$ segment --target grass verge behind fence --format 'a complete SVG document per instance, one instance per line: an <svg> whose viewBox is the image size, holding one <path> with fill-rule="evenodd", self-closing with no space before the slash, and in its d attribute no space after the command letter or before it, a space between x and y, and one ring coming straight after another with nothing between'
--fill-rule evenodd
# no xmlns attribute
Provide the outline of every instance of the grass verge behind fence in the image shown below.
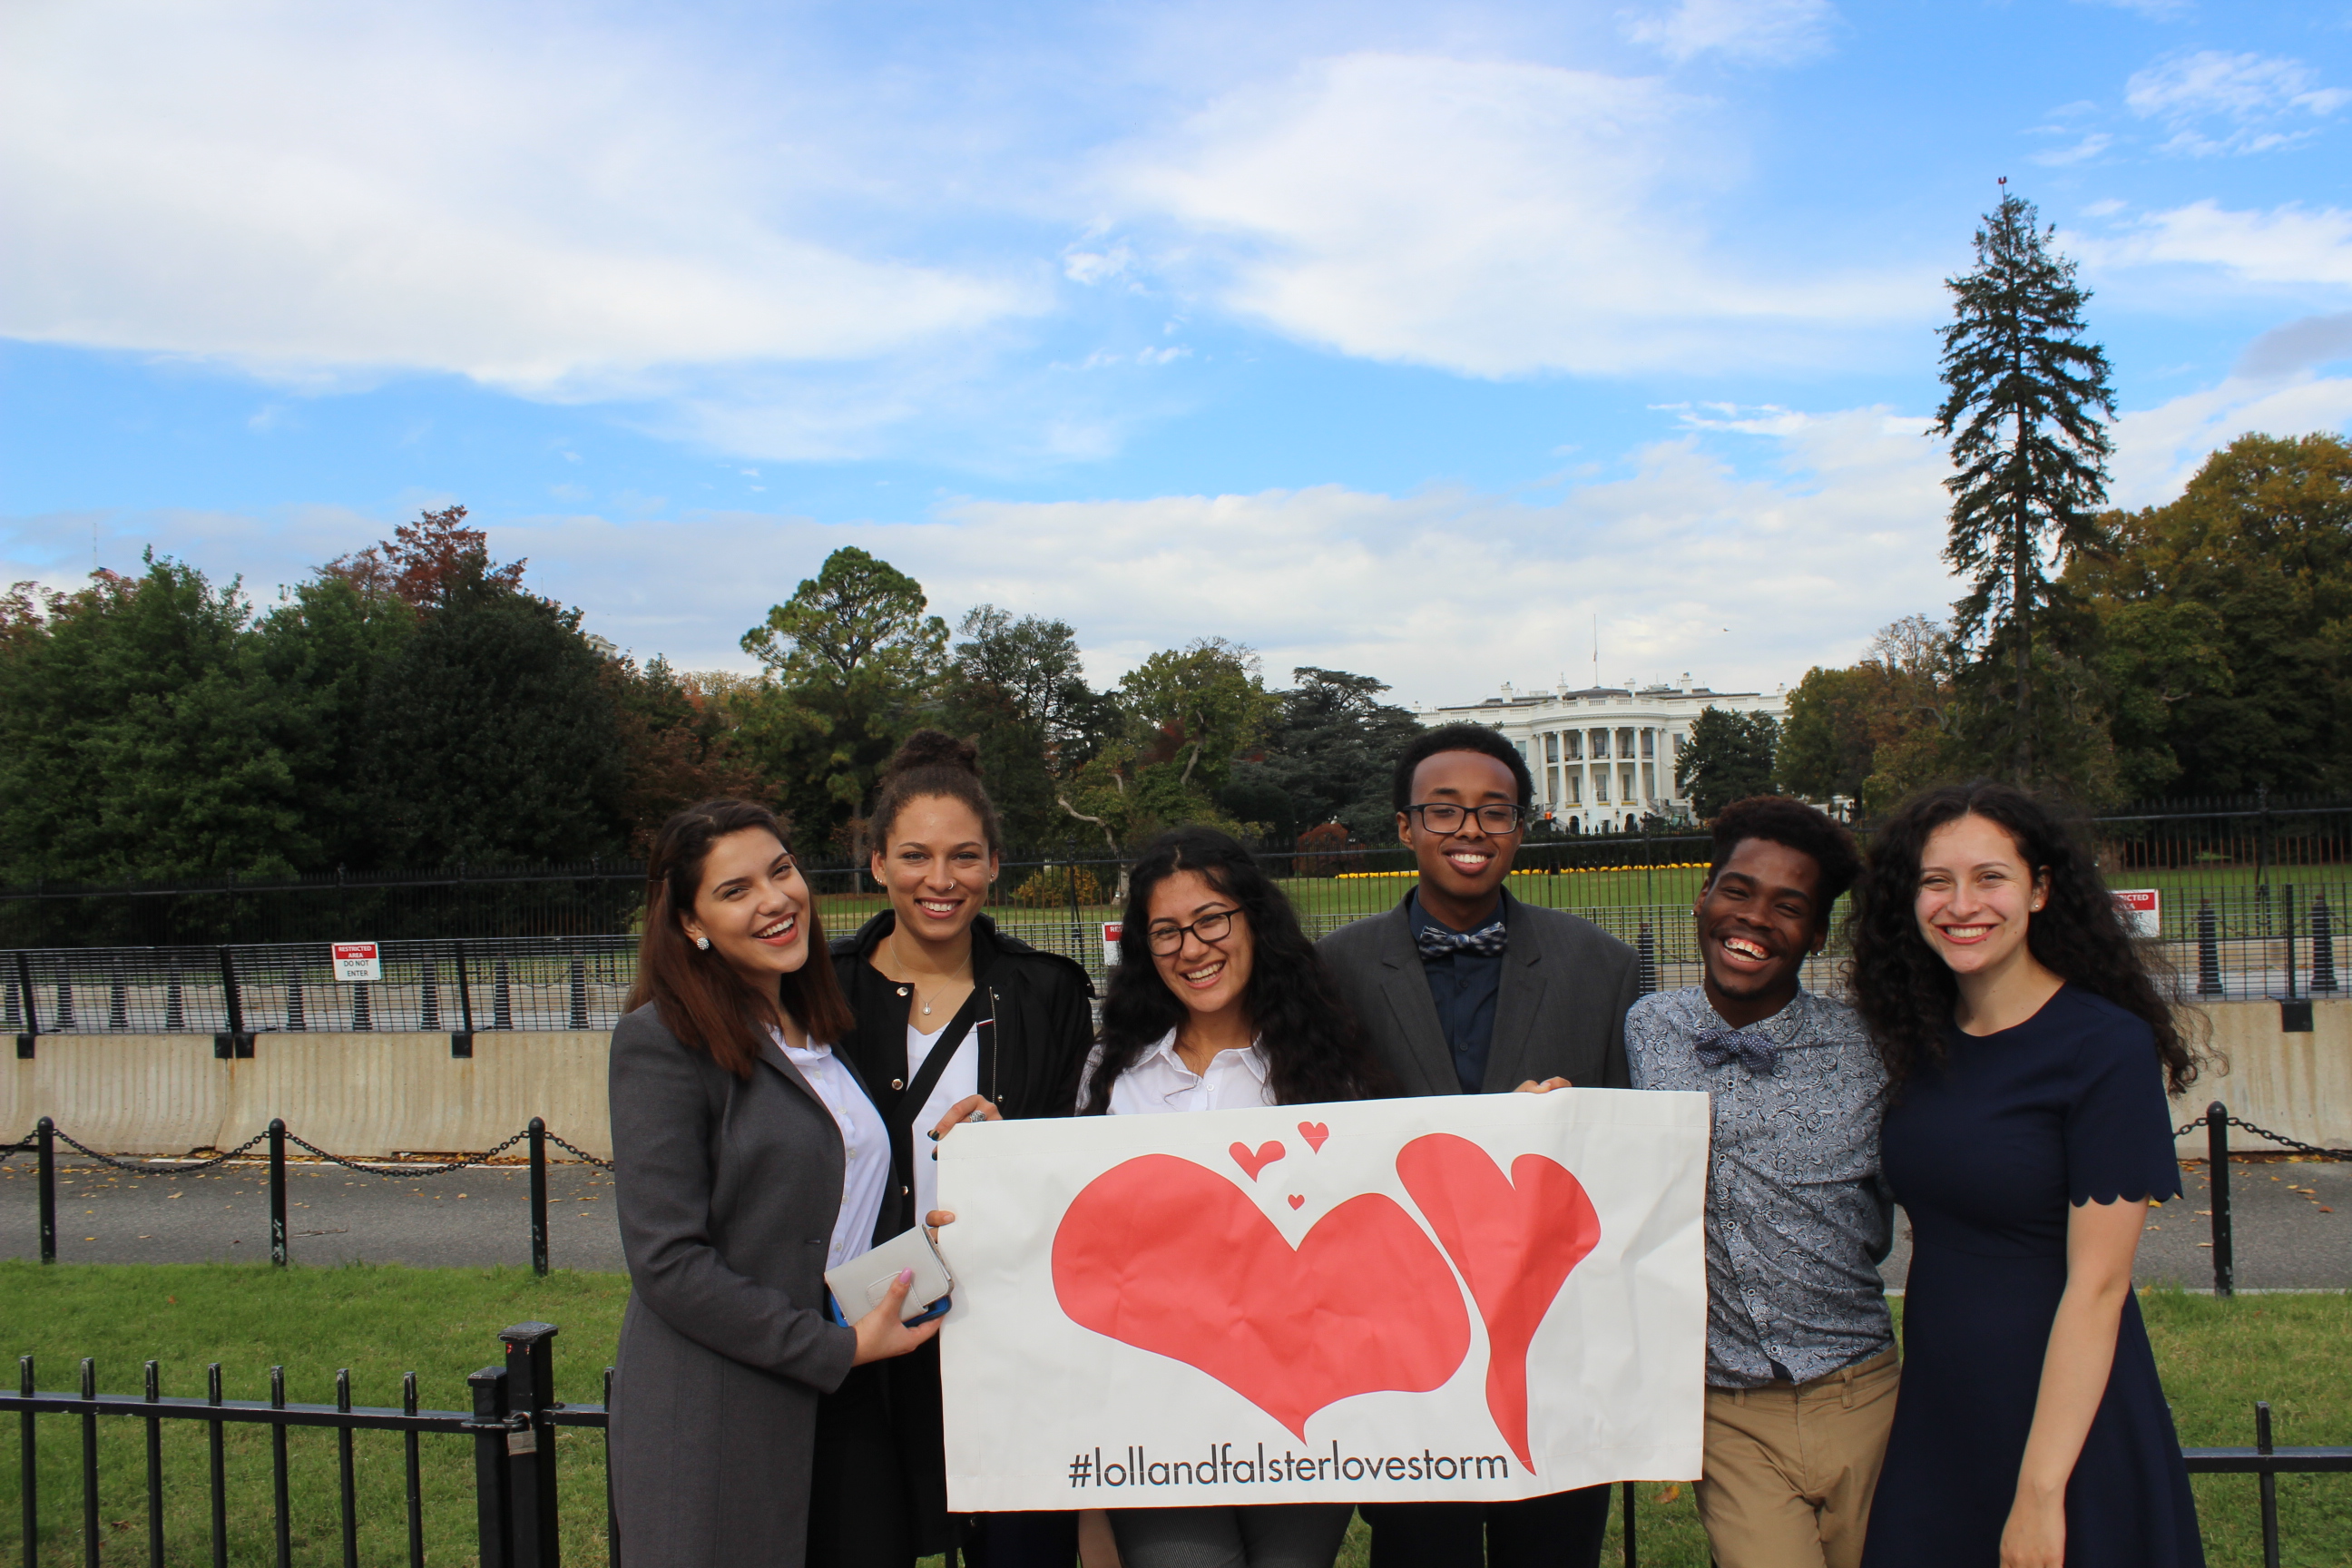
<svg viewBox="0 0 2352 1568"><path fill-rule="evenodd" d="M136 1393L146 1357L161 1361L165 1394L202 1396L205 1363L222 1362L227 1398L267 1398L268 1366L285 1365L290 1402L331 1403L334 1370L352 1369L355 1404L397 1405L402 1372L415 1370L425 1407L467 1408L467 1373L499 1359L498 1331L528 1319L557 1322L558 1394L570 1402L597 1402L628 1290L619 1274L360 1267L275 1269L237 1265L102 1266L0 1262L0 1352L36 1354L43 1389L75 1387L80 1356L96 1356L101 1392ZM2140 1298L2184 1444L2249 1446L2254 1399L2271 1400L2282 1446L2352 1445L2352 1294L2273 1295L2225 1300L2157 1289ZM2289 1476L2279 1480L2287 1562L2352 1568L2352 1477ZM423 1440L428 1562L454 1565L475 1561L470 1445L431 1436ZM110 1558L144 1560L145 1505L142 1424L110 1418L100 1421L101 1521ZM297 1562L330 1563L340 1555L333 1434L299 1429L290 1434ZM79 1421L41 1418L42 1563L78 1563L82 1551ZM362 1563L404 1562L405 1532L398 1436L356 1434ZM165 1425L166 1519L174 1563L207 1560L205 1438L201 1423ZM585 1568L605 1563L600 1435L570 1430L560 1448L565 1562ZM268 1428L228 1426L232 1562L270 1560ZM2209 1558L2216 1566L2260 1561L2256 1488L2252 1477L2200 1477L2195 1481ZM1706 1568L1707 1554L1686 1483L1641 1485L1641 1562L1664 1568ZM0 1541L13 1560L19 1497L12 1420L0 1468ZM1340 1563L1361 1568L1364 1535L1359 1522ZM1606 1562L1618 1562L1614 1521Z"/></svg>

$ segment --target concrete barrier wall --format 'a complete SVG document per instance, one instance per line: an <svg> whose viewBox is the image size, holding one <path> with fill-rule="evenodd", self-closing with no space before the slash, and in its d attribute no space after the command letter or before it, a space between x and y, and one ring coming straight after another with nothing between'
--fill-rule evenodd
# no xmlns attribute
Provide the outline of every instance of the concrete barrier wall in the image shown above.
<svg viewBox="0 0 2352 1568"><path fill-rule="evenodd" d="M552 1131L603 1158L611 1156L605 1074L609 1034L589 1031L477 1034L472 1059L452 1059L446 1034L260 1034L250 1060L217 1060L210 1036L40 1036L34 1060L0 1063L0 1137L18 1136L44 1114L89 1145L112 1152L169 1154L243 1142L278 1116L304 1139L336 1152L374 1158L398 1152L475 1152L496 1145L539 1115ZM2284 1033L2276 1002L2215 1003L2200 1009L2212 1020L2212 1045L2224 1059L2175 1104L2175 1126L2221 1099L2237 1116L2311 1143L2352 1148L2352 1000L2315 1003L2313 1033ZM2201 1127L2179 1140L2184 1157L2202 1156L2206 1138ZM2233 1129L2233 1148L2262 1149L2263 1141Z"/></svg>
<svg viewBox="0 0 2352 1568"><path fill-rule="evenodd" d="M42 1036L33 1060L10 1060L0 1074L0 1135L16 1138L44 1115L93 1148L121 1153L179 1154L196 1148L235 1146L281 1117L291 1131L335 1153L374 1158L398 1152L478 1152L501 1142L539 1115L551 1131L601 1158L611 1153L606 1090L607 1031L477 1034L471 1059L452 1058L447 1034L261 1034L248 1060L217 1060L211 1036Z"/></svg>
<svg viewBox="0 0 2352 1568"><path fill-rule="evenodd" d="M2212 1100L2226 1103L2231 1114L2306 1142L2332 1148L2352 1148L2352 1000L2314 1002L2312 1032L2283 1032L2281 1006L2274 1001L2208 1004L2200 1009L2212 1021L2211 1046L2220 1058L2175 1105L2176 1126L2200 1116ZM2179 1141L2182 1157L2203 1157L2208 1144L2201 1125ZM2233 1127L2230 1135L2233 1151L2277 1147Z"/></svg>

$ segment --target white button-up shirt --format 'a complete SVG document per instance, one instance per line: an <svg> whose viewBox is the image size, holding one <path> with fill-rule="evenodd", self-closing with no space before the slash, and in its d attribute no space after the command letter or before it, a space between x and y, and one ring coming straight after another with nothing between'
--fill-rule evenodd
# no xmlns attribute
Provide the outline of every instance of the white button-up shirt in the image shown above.
<svg viewBox="0 0 2352 1568"><path fill-rule="evenodd" d="M1276 1104L1268 1082L1268 1064L1259 1045L1220 1052L1209 1063L1205 1073L1194 1074L1176 1050L1176 1032L1172 1030L1135 1062L1112 1085L1108 1110L1111 1114L1143 1114L1207 1110ZM1080 1093L1082 1102L1102 1056L1097 1045L1086 1064Z"/></svg>
<svg viewBox="0 0 2352 1568"><path fill-rule="evenodd" d="M965 1032L911 1125L917 1135L930 1132L956 1102L979 1092L979 1047L976 1037L985 1019ZM913 1166L914 1220L920 1222L938 1206L937 1146L927 1138L918 1138ZM906 1081L911 1083L922 1069L950 1025L926 1034L910 1022L908 1031L908 1061Z"/></svg>
<svg viewBox="0 0 2352 1568"><path fill-rule="evenodd" d="M830 1239L825 1268L833 1268L870 1251L890 1176L890 1140L885 1121L850 1069L823 1043L796 1048L771 1026L771 1033L790 1061L817 1092L836 1121L844 1149L844 1180L841 1205Z"/></svg>

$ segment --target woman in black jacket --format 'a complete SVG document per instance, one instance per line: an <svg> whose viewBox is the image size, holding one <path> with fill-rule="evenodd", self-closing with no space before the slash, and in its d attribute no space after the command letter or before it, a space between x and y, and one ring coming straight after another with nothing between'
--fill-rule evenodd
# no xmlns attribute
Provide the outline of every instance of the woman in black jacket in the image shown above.
<svg viewBox="0 0 2352 1568"><path fill-rule="evenodd" d="M892 907L830 947L836 973L857 1023L841 1047L857 1068L891 1131L898 1196L925 1213L937 1196L933 1131L958 1120L1070 1116L1093 1034L1090 981L1080 964L1003 934L982 910L998 871L1002 841L995 811L979 779L975 747L933 729L913 734L887 768L866 823L870 872L887 892ZM1076 1552L1075 1513L981 1514L955 1532L947 1515L937 1345L926 1345L893 1367L894 1414L914 1491L916 1535L920 1552L940 1552L959 1533L969 1560L981 1568L1069 1568Z"/></svg>

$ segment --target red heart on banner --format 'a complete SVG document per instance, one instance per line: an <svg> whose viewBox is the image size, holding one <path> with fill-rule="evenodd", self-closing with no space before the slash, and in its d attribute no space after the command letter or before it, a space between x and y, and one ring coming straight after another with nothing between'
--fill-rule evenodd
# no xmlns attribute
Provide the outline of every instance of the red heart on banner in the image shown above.
<svg viewBox="0 0 2352 1568"><path fill-rule="evenodd" d="M1234 1391L1300 1438L1312 1414L1342 1399L1374 1391L1425 1392L1442 1386L1460 1366L1469 1345L1469 1324L1460 1290L1444 1258L1400 1205L1382 1194L1360 1194L1326 1213L1294 1248L1241 1189L1203 1166L1171 1155L1151 1154L1127 1161L1095 1179L1072 1201L1055 1232L1051 1262L1057 1300L1072 1321L1123 1343L1193 1366Z"/></svg>
<svg viewBox="0 0 2352 1568"><path fill-rule="evenodd" d="M1328 1125L1320 1122L1300 1122L1297 1129L1314 1152L1319 1153L1319 1150L1329 1135Z"/></svg>
<svg viewBox="0 0 2352 1568"><path fill-rule="evenodd" d="M1527 1354L1534 1334L1569 1274L1597 1245L1601 1231L1597 1213L1577 1177L1554 1161L1533 1153L1518 1157L1507 1180L1485 1149L1457 1135L1428 1134L1408 1142L1396 1158L1399 1176L1468 1285L1486 1325L1489 1344L1487 1403L1499 1430L1520 1461L1533 1470L1528 1440Z"/></svg>
<svg viewBox="0 0 2352 1568"><path fill-rule="evenodd" d="M1286 1157L1286 1150L1280 1142L1269 1141L1253 1152L1245 1143L1237 1142L1230 1146L1229 1154L1244 1171L1252 1180L1255 1181L1265 1166Z"/></svg>

